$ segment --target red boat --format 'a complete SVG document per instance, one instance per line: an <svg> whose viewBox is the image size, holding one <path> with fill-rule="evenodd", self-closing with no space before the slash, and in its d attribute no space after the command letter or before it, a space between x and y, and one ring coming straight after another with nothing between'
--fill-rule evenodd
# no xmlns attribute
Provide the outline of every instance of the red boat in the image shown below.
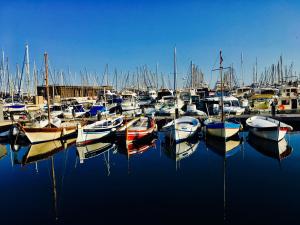
<svg viewBox="0 0 300 225"><path fill-rule="evenodd" d="M156 126L154 118L148 117L138 117L140 118L136 118L131 121L127 123L117 131L117 136L125 137L126 143L141 141L152 135L156 129Z"/></svg>

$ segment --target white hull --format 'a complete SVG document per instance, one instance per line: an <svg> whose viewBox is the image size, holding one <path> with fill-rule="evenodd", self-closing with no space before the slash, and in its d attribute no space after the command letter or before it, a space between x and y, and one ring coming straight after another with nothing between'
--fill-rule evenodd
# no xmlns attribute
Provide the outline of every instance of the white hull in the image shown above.
<svg viewBox="0 0 300 225"><path fill-rule="evenodd" d="M79 128L78 131L78 135L76 141L76 143L77 145L84 144L91 142L95 140L100 139L110 134L111 132L110 130L101 132L85 132L83 128Z"/></svg>
<svg viewBox="0 0 300 225"><path fill-rule="evenodd" d="M179 142L187 139L194 135L199 127L200 127L200 124L198 120L192 117L182 117L180 118L175 120L163 127L163 131L165 131L167 137L177 142Z"/></svg>
<svg viewBox="0 0 300 225"><path fill-rule="evenodd" d="M64 112L63 114L64 118L71 119L73 118L73 113L71 112ZM75 118L82 117L85 113L86 112L75 112Z"/></svg>
<svg viewBox="0 0 300 225"><path fill-rule="evenodd" d="M287 132L286 130L280 130L278 129L270 131L257 130L256 128L251 128L249 129L252 134L261 138L268 139L266 140L278 141L282 140L285 136Z"/></svg>
<svg viewBox="0 0 300 225"><path fill-rule="evenodd" d="M121 105L122 111L130 111L139 109L139 106L125 105L121 104L123 105Z"/></svg>
<svg viewBox="0 0 300 225"><path fill-rule="evenodd" d="M249 118L246 121L246 123L249 127L249 129L252 134L265 139L279 142L278 141L282 140L285 136L288 130L294 129L290 126L277 120L271 118L260 116L254 116Z"/></svg>
<svg viewBox="0 0 300 225"><path fill-rule="evenodd" d="M56 131L42 131L43 128L42 127L40 132L24 131L25 134L31 143L37 143L41 142L50 141L56 140L72 134L76 132L76 128L74 126L74 129L59 129ZM31 129L36 129L34 128L33 128Z"/></svg>

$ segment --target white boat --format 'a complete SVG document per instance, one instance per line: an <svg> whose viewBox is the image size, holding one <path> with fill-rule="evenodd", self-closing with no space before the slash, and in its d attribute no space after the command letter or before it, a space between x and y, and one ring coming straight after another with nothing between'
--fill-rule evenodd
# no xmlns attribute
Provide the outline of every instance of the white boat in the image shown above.
<svg viewBox="0 0 300 225"><path fill-rule="evenodd" d="M131 111L139 109L140 107L137 101L137 98L135 93L127 91L123 92L122 93L122 100L121 107L122 111Z"/></svg>
<svg viewBox="0 0 300 225"><path fill-rule="evenodd" d="M82 105L75 105L73 106L69 106L63 113L64 118L70 119L75 118L83 117L86 113Z"/></svg>
<svg viewBox="0 0 300 225"><path fill-rule="evenodd" d="M123 124L123 116L115 116L117 117L112 117L106 118L91 124L81 127L81 125L78 125L78 133L76 143L77 145L81 145L89 143L102 138L108 135L113 131L114 131Z"/></svg>
<svg viewBox="0 0 300 225"><path fill-rule="evenodd" d="M23 131L31 143L38 143L43 142L56 140L67 137L68 136L75 133L77 130L78 122L64 122L58 127L41 127L43 128L35 127L31 127L21 126L21 131Z"/></svg>
<svg viewBox="0 0 300 225"><path fill-rule="evenodd" d="M195 104L188 104L187 107L187 111L186 109L185 115L194 116L202 116L206 117L207 115L206 113L202 111L197 109Z"/></svg>
<svg viewBox="0 0 300 225"><path fill-rule="evenodd" d="M148 91L148 94L152 100L156 100L157 96L157 95L156 91L151 89L151 90Z"/></svg>
<svg viewBox="0 0 300 225"><path fill-rule="evenodd" d="M287 132L293 130L292 126L290 126L284 123L274 119L268 117L258 116L249 117L246 121L247 126L249 127L249 131L254 135L262 138L274 141L278 141L282 140L285 136Z"/></svg>
<svg viewBox="0 0 300 225"><path fill-rule="evenodd" d="M232 96L224 96L223 99L224 109L224 113L227 114L240 115L244 113L245 112L245 108L241 107L238 99ZM208 101L222 102L220 101L222 101L221 97L211 97L206 99Z"/></svg>
<svg viewBox="0 0 300 225"><path fill-rule="evenodd" d="M162 131L164 131L165 132L167 137L177 142L179 142L187 139L191 137L197 132L198 128L200 128L200 123L198 119L191 117L187 116L183 116L170 122L164 126L163 125Z"/></svg>
<svg viewBox="0 0 300 225"><path fill-rule="evenodd" d="M214 136L220 138L224 138L226 139L233 136L238 133L241 126L240 123L239 123L235 121L223 121L217 118L216 119L210 118L209 118L204 121L204 125L205 125L204 131L206 135Z"/></svg>
<svg viewBox="0 0 300 225"><path fill-rule="evenodd" d="M169 96L164 96L160 101L155 107L156 107L158 113L163 115L166 114L170 115L171 114L175 114L175 111L176 105L179 110L179 114L183 114L183 111L180 109L183 107L184 103L179 97Z"/></svg>

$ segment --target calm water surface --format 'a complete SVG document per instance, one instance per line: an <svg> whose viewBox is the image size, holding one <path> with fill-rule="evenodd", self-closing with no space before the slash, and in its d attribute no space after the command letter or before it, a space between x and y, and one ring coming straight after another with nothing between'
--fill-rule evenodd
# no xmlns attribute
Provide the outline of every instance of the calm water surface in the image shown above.
<svg viewBox="0 0 300 225"><path fill-rule="evenodd" d="M178 145L170 145L163 139L163 134L159 133L157 141L148 148L144 146L132 146L131 156L119 147L100 144L79 149L69 139L69 145L58 142L46 145L21 147L18 151L11 151L12 146L4 143L0 148L0 171L1 183L0 187L1 199L0 207L1 217L1 224L169 224L173 222L188 224L299 224L300 196L300 133L294 133L287 135L286 139L278 145L254 138L248 138L248 133L241 133L240 138L224 144L210 139L207 144L204 139ZM91 152L100 147L102 152ZM224 149L228 151L225 156Z"/></svg>

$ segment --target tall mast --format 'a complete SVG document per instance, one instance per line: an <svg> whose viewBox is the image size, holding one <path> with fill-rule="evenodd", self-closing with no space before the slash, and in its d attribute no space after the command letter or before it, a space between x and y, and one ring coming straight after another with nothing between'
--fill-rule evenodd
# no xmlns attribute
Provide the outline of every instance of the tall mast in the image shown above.
<svg viewBox="0 0 300 225"><path fill-rule="evenodd" d="M257 76L257 70L258 72L257 67L257 56L256 58L255 71L255 83L257 84L258 83Z"/></svg>
<svg viewBox="0 0 300 225"><path fill-rule="evenodd" d="M37 82L38 84L37 77L37 71L35 61L33 63L33 67L34 79L35 83L34 81L34 94L37 95Z"/></svg>
<svg viewBox="0 0 300 225"><path fill-rule="evenodd" d="M2 54L1 69L1 85L0 87L2 91L1 90L2 94L2 98L5 94L5 59L4 52L2 49Z"/></svg>
<svg viewBox="0 0 300 225"><path fill-rule="evenodd" d="M176 85L177 73L176 58L176 47L174 47L174 92L176 95L177 83Z"/></svg>
<svg viewBox="0 0 300 225"><path fill-rule="evenodd" d="M244 81L243 68L243 53L241 53L241 76L242 82L242 86L244 86Z"/></svg>
<svg viewBox="0 0 300 225"><path fill-rule="evenodd" d="M158 63L156 63L156 90L158 90Z"/></svg>
<svg viewBox="0 0 300 225"><path fill-rule="evenodd" d="M29 96L31 96L30 89L30 69L29 64L30 66L29 61L29 47L27 43L25 46L25 68L26 78L27 94Z"/></svg>
<svg viewBox="0 0 300 225"><path fill-rule="evenodd" d="M193 81L194 77L193 70L193 64L192 60L190 65L191 73L191 88L195 87L194 86Z"/></svg>
<svg viewBox="0 0 300 225"><path fill-rule="evenodd" d="M222 55L222 50L220 50L220 65L219 70L220 68L220 73L221 89L221 122L224 122L224 114L223 103L224 105L223 100L223 79L222 72L223 68L222 64L223 60Z"/></svg>
<svg viewBox="0 0 300 225"><path fill-rule="evenodd" d="M48 126L50 126L50 101L49 90L48 75L48 57L47 53L44 53L45 69L45 73L46 89L47 96L48 114Z"/></svg>

